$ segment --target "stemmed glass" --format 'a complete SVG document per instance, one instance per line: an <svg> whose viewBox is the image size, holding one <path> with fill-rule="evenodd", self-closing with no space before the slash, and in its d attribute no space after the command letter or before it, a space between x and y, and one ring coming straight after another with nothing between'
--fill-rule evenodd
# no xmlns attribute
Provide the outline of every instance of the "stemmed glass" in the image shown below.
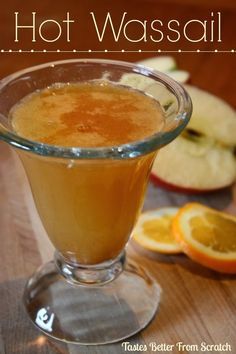
<svg viewBox="0 0 236 354"><path fill-rule="evenodd" d="M25 168L39 215L51 241L56 248L54 260L40 267L27 282L23 296L25 307L33 323L46 334L62 341L84 344L102 344L116 342L137 333L149 323L155 314L160 300L160 287L147 273L140 264L136 264L125 257L125 248L141 208L151 167L158 149L170 142L183 130L191 115L191 100L183 87L165 75L134 64L119 61L77 59L49 63L26 69L9 76L0 82L0 138L12 146L17 152ZM142 140L118 146L99 148L66 147L50 145L28 140L13 132L9 115L11 108L24 97L32 92L48 87L55 83L67 83L90 82L95 80L106 80L112 83L131 87L137 89L159 101L165 116L165 124L162 130Z"/></svg>

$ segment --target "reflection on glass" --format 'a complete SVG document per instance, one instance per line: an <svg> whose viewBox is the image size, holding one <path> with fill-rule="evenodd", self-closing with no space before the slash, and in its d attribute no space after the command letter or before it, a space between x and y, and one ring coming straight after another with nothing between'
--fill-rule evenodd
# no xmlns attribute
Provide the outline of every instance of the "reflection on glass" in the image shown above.
<svg viewBox="0 0 236 354"><path fill-rule="evenodd" d="M51 332L52 332L52 328L53 322L55 316L54 314L49 312L50 311L45 308L41 308L37 313L36 320L35 318L35 323L41 328L46 331Z"/></svg>

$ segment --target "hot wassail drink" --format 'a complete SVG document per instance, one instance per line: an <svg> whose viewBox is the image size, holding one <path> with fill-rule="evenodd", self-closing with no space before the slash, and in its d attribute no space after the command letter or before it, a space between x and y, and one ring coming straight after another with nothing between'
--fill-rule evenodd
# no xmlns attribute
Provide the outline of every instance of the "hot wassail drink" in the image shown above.
<svg viewBox="0 0 236 354"><path fill-rule="evenodd" d="M125 160L113 159L66 159L42 157L38 155L20 151L20 156L23 161L31 186L36 205L40 216L51 240L55 246L67 259L84 264L95 264L117 257L122 250L130 235L142 204L148 176L155 153ZM164 115L157 101L137 91L103 82L94 83L68 84L58 84L25 97L12 110L10 116L14 131L19 135L31 140L57 146L89 148L110 147L142 140L163 129Z"/></svg>

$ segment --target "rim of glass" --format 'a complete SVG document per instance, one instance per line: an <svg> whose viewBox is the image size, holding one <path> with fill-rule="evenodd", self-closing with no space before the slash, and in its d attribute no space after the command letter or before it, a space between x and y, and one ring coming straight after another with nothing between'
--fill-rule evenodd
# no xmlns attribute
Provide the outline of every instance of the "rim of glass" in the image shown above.
<svg viewBox="0 0 236 354"><path fill-rule="evenodd" d="M3 88L12 81L25 74L29 73L49 67L53 67L64 64L81 64L85 63L103 64L129 69L133 72L150 78L161 83L169 89L176 98L178 103L178 111L175 118L177 126L171 130L166 132L158 132L141 140L114 146L86 148L77 146L73 147L66 147L47 144L30 140L16 134L5 127L0 122L0 139L17 148L43 156L63 158L74 159L104 159L111 158L115 159L130 158L137 157L152 152L165 145L177 137L187 124L191 116L192 110L192 104L191 99L183 86L165 74L151 69L139 64L116 60L98 59L65 59L67 60L54 61L30 67L16 72L0 80L0 95Z"/></svg>

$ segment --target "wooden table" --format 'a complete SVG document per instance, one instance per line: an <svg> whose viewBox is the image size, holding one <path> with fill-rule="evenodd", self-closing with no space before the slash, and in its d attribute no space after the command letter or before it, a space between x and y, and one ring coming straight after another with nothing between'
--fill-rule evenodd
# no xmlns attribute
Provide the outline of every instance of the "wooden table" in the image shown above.
<svg viewBox="0 0 236 354"><path fill-rule="evenodd" d="M20 164L6 144L0 142L0 230L1 244L0 253L1 259L0 282L0 354L72 353L127 353L120 343L106 346L89 347L66 345L50 340L35 329L25 314L21 301L22 290L28 276L41 264L51 259L53 250L37 215L25 175ZM131 344L148 344L152 342L174 344L179 341L190 345L204 343L215 344L228 342L232 348L231 353L236 353L236 308L236 276L222 275L197 265L182 255L174 256L163 256L145 251L131 243L128 249L128 255L147 268L152 275L160 284L163 290L163 296L157 316L143 332L130 339ZM41 19L55 15L62 19L66 11L80 15L83 29L86 25L86 14L90 11L96 11L101 17L107 10L118 14L127 11L132 18L174 18L183 19L203 16L209 13L209 8L215 11L221 10L224 16L223 41L220 45L220 49L231 49L235 44L235 8L234 1L220 1L209 3L208 8L202 0L197 7L194 1L177 0L162 2L134 0L129 2L122 1L116 2L112 5L106 0L99 1L99 6L88 0L80 4L75 1L65 4L61 0L54 5L47 0L36 5L23 2L17 7L17 0L10 0L7 7L2 2L0 19L1 35L0 44L2 48L20 49L18 45L13 42L12 17L14 11L21 11L26 20L28 12L36 10ZM191 72L191 83L215 93L235 107L236 80L231 76L236 70L235 54L229 53L173 53L180 67ZM190 200L196 200L219 209L226 210L236 214L236 187L212 194L195 196L180 194L159 189L150 184L145 202L144 209L166 206L181 205ZM79 54L53 53L0 53L0 78L21 68L47 61L83 56ZM111 53L86 53L87 57L103 57L133 61L154 55L150 53ZM89 32L78 35L80 48L84 49L92 47L100 51L103 45L93 40L94 34ZM162 50L177 50L178 46L168 43L161 44ZM102 48L115 49L117 45L107 38ZM142 50L152 50L151 43L142 43ZM209 44L202 44L198 47L202 50L209 50ZM42 49L42 42L34 43L34 49ZM75 40L67 46L71 50L77 44ZM32 44L26 41L24 46L29 48ZM118 48L128 44L123 40ZM47 44L48 49L57 48ZM129 50L138 46L129 45ZM179 353L176 348L171 353ZM153 352L148 348L147 353Z"/></svg>

